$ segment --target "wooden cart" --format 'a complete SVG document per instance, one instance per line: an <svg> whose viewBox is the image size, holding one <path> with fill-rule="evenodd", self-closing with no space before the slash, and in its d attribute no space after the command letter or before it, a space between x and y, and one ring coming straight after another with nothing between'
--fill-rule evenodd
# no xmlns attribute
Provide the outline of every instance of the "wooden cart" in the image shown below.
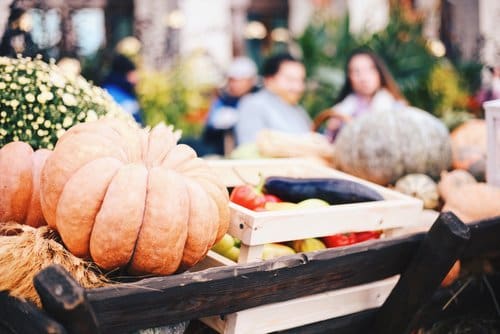
<svg viewBox="0 0 500 334"><path fill-rule="evenodd" d="M88 290L83 289L70 278L62 268L56 266L45 269L36 276L35 285L43 303L43 311L24 301L10 297L5 293L0 294L0 330L7 333L125 333L139 329L166 325L209 316L221 317L242 310L328 291L349 288L401 274L395 287L381 307L373 308L286 331L292 333L407 333L424 319L435 319L435 315L446 316L468 312L475 307L489 307L483 293L473 293L471 298L482 298L478 304L467 300L466 306L453 302L444 312L440 310L453 293L447 290L438 289L440 282L457 258L473 258L499 250L500 217L465 225L450 213L443 213L428 232L403 237L374 241L342 248L293 255L268 261L205 269L201 271L158 278L149 278L130 284L119 284L110 287ZM498 280L492 280L493 292L498 297L498 290Z"/></svg>

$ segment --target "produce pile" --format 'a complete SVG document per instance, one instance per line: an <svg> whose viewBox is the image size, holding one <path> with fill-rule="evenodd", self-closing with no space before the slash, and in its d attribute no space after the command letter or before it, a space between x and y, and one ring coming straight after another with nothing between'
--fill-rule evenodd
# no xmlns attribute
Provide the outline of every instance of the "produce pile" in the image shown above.
<svg viewBox="0 0 500 334"><path fill-rule="evenodd" d="M275 177L267 177L263 183L257 186L246 184L235 187L231 192L230 201L252 211L271 211L292 210L326 208L332 205L378 201L385 199L378 192L366 186L356 182L339 178L303 178ZM319 238L310 238L281 243L269 243L264 245L262 260L287 255L349 245L373 239L378 239L383 231L363 231L330 235ZM227 234L211 249L216 252L234 261L238 260L241 241Z"/></svg>

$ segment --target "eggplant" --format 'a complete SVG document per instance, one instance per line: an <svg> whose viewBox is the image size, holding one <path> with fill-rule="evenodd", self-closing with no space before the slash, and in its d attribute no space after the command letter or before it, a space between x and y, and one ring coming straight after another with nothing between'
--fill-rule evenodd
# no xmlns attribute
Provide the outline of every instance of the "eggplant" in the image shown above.
<svg viewBox="0 0 500 334"><path fill-rule="evenodd" d="M279 177L268 177L265 181L263 188L263 192L274 195L285 201L297 203L303 200L311 198L318 198L326 201L330 204L344 204L383 200L384 198L376 191L366 186L356 182L344 179L334 178L301 178Z"/></svg>

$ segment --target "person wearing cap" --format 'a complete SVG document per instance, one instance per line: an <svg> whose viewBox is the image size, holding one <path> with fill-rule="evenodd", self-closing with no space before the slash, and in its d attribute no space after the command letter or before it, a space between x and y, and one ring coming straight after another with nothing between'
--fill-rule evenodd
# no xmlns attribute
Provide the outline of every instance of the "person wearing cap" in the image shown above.
<svg viewBox="0 0 500 334"><path fill-rule="evenodd" d="M226 73L227 81L225 85L218 93L211 105L202 135L203 150L202 155L224 155L229 153L234 146L234 127L238 119L238 114L237 107L240 100L244 95L257 90L257 68L254 62L250 59L246 57L238 57L233 60Z"/></svg>
<svg viewBox="0 0 500 334"><path fill-rule="evenodd" d="M139 102L138 102L135 90L135 86L138 81L138 75L136 67L132 60L125 56L120 54L116 54L113 59L110 72L103 82L102 86L124 110L124 111L128 113L141 125L143 124Z"/></svg>
<svg viewBox="0 0 500 334"><path fill-rule="evenodd" d="M235 129L237 145L249 144L255 142L259 132L264 129L275 130L290 134L302 134L310 132L311 126L311 119L304 109L298 104L305 90L305 81L306 73L304 65L288 53L283 54L277 54L268 58L263 65L262 73L264 80L264 88L258 92L244 97L238 106L239 116Z"/></svg>

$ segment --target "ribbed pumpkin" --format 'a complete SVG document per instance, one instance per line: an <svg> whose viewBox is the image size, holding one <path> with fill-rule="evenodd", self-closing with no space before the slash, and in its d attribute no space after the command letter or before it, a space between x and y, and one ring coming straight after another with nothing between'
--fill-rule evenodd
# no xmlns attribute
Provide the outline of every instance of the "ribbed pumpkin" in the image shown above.
<svg viewBox="0 0 500 334"><path fill-rule="evenodd" d="M349 173L382 185L386 185L394 182L403 175L414 173L424 173L436 179L442 170L447 170L451 164L451 149L448 130L443 123L433 116L426 112L412 107L406 107L398 110L376 111L365 114L347 124L340 132L335 142L335 157L337 168Z"/></svg>
<svg viewBox="0 0 500 334"><path fill-rule="evenodd" d="M43 212L49 225L58 230L66 247L75 255L86 258L90 257L103 269L125 268L129 273L138 274L151 273L165 275L193 265L203 258L215 242L222 237L227 230L229 221L228 193L226 188L215 178L204 160L197 157L195 151L188 146L176 144L179 136L169 127L158 125L148 133L121 121L106 119L74 126L61 137L42 171L41 201Z"/></svg>
<svg viewBox="0 0 500 334"><path fill-rule="evenodd" d="M466 122L452 131L450 137L451 137L453 164L453 168L458 169L463 169L468 171L478 180L485 180L486 163L487 139L486 122L483 120L475 119Z"/></svg>
<svg viewBox="0 0 500 334"><path fill-rule="evenodd" d="M29 144L22 142L11 142L0 148L0 222L6 222L11 221L36 227L46 224L40 206L40 198L39 194L40 184L40 176L41 170L46 160L52 151L45 149L40 149L34 152Z"/></svg>
<svg viewBox="0 0 500 334"><path fill-rule="evenodd" d="M439 203L439 196L436 182L431 178L427 175L423 174L408 174L397 180L395 186L395 190L400 192L417 198L422 200L424 204L424 209L433 209L437 207Z"/></svg>

